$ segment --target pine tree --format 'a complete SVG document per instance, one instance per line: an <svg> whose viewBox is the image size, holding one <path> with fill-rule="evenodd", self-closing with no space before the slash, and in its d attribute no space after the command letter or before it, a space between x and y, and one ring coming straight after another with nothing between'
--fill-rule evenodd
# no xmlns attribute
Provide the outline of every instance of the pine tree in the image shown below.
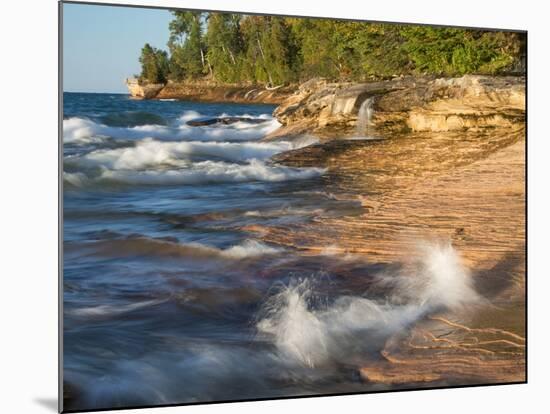
<svg viewBox="0 0 550 414"><path fill-rule="evenodd" d="M154 83L165 83L167 79L168 69L168 56L166 52L155 48L146 43L142 49L140 59L139 58L142 68L140 79L143 80Z"/></svg>
<svg viewBox="0 0 550 414"><path fill-rule="evenodd" d="M175 11L169 25L170 35L168 44L170 55L145 44L140 59L142 68L141 79L153 82L165 82L167 76L175 80L213 78L222 83L246 83L261 84L270 87L306 80L312 77L324 77L336 80L362 80L405 74L425 74L458 75L469 73L496 74L515 68L524 68L525 36L517 33L407 25L341 21L328 19L288 18L273 16L255 16L213 12L205 13L186 11Z"/></svg>
<svg viewBox="0 0 550 414"><path fill-rule="evenodd" d="M184 77L197 78L207 73L208 69L205 47L203 40L201 24L202 17L202 13L173 11L174 18L170 23L169 27L170 31L170 36L168 44L172 55L172 65L175 79ZM180 68L175 70L174 66Z"/></svg>
<svg viewBox="0 0 550 414"><path fill-rule="evenodd" d="M240 30L240 20L237 15L231 14L211 13L208 20L206 39L207 47L208 51L207 55L208 61L213 67L213 74L216 79L222 82L234 83L240 81L240 73L243 45L242 36Z"/></svg>

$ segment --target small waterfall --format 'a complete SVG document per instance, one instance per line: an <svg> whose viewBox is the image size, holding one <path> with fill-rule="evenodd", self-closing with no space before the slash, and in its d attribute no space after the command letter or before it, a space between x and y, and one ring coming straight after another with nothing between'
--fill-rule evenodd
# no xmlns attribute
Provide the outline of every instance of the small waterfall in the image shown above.
<svg viewBox="0 0 550 414"><path fill-rule="evenodd" d="M360 107L358 112L357 127L357 134L360 136L366 136L368 135L372 117L374 111L373 108L373 104L374 102L373 97L369 97L362 103Z"/></svg>

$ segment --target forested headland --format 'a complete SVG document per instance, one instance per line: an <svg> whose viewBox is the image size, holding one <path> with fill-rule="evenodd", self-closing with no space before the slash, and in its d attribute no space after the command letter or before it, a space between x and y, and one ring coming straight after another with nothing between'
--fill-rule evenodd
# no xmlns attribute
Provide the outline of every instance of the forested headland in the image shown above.
<svg viewBox="0 0 550 414"><path fill-rule="evenodd" d="M458 76L466 74L495 74L523 72L526 41L524 33L383 23L376 23L309 18L247 15L213 12L172 11L173 17L169 25L170 35L166 51L145 44L141 51L140 61L141 65L140 82L165 83L169 80L178 82L207 80L222 84L243 85L257 84L272 87L301 82L316 77L345 81L363 81L411 74L420 75Z"/></svg>

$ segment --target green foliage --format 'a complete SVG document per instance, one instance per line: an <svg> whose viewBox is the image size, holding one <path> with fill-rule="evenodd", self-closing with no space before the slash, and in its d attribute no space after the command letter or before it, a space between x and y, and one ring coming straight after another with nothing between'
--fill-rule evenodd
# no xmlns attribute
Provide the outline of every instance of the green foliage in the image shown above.
<svg viewBox="0 0 550 414"><path fill-rule="evenodd" d="M140 79L155 83L164 83L166 82L169 69L168 56L166 52L155 48L146 43L142 49L140 58L140 62L142 67L142 71L140 75Z"/></svg>
<svg viewBox="0 0 550 414"><path fill-rule="evenodd" d="M409 25L352 22L326 19L294 18L240 15L227 13L207 13L176 11L169 25L170 35L168 45L170 56L149 46L142 51L142 79L212 79L222 83L242 84L249 83L275 86L321 76L331 79L360 81L372 78L389 77L404 74L462 75L467 73L498 74L518 66L525 48L525 35L514 33Z"/></svg>
<svg viewBox="0 0 550 414"><path fill-rule="evenodd" d="M522 41L514 33L490 32L452 28L440 28L421 26L408 26L401 29L401 33L404 39L404 48L413 63L416 72L423 73L453 75L460 75L471 73L496 74L513 64L519 57L519 45L511 45Z"/></svg>
<svg viewBox="0 0 550 414"><path fill-rule="evenodd" d="M202 13L173 11L174 19L169 23L170 35L168 45L171 52L173 73L171 77L180 80L186 77L193 78L197 78L202 76L207 72L206 65L205 48L201 25L202 23Z"/></svg>
<svg viewBox="0 0 550 414"><path fill-rule="evenodd" d="M290 82L296 78L297 68L296 70L297 50L294 37L285 18L277 17L247 16L241 23L244 46L243 53L243 62L241 76L241 80L267 84L273 86Z"/></svg>
<svg viewBox="0 0 550 414"><path fill-rule="evenodd" d="M272 86L283 84L294 79L294 64L296 52L294 41L291 31L284 18L278 17L270 17L265 20L264 30L260 33L258 33L259 45L261 45L261 57L267 76L269 84Z"/></svg>
<svg viewBox="0 0 550 414"><path fill-rule="evenodd" d="M404 47L404 39L401 33L402 26L394 24L361 24L357 29L356 36L353 41L353 45L359 56L360 71L366 76L385 77L409 73L413 67L409 56Z"/></svg>
<svg viewBox="0 0 550 414"><path fill-rule="evenodd" d="M237 15L231 14L213 13L209 15L206 35L207 55L208 61L212 67L215 79L221 82L228 83L234 83L240 81L240 75L242 64L243 41L240 26L240 19Z"/></svg>

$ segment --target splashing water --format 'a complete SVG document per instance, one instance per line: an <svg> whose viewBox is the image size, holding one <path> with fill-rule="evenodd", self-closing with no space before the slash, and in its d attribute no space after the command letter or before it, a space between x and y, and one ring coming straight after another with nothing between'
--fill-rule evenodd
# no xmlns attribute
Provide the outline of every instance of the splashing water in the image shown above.
<svg viewBox="0 0 550 414"><path fill-rule="evenodd" d="M439 309L453 309L478 302L480 298L473 288L468 270L461 264L459 255L450 244L442 245L425 245L420 249L421 255L413 267L393 275L380 275L380 282L392 288L392 294L384 301L355 296L340 296L331 301L325 300L317 293L315 279L293 280L265 303L257 327L259 335L271 340L281 357L310 368L316 368L332 362L349 363L367 353L377 351L389 336L402 331L426 315Z"/></svg>
<svg viewBox="0 0 550 414"><path fill-rule="evenodd" d="M361 105L358 112L357 129L357 134L360 136L364 136L368 135L371 122L374 110L373 109L374 98L370 97L365 100Z"/></svg>

